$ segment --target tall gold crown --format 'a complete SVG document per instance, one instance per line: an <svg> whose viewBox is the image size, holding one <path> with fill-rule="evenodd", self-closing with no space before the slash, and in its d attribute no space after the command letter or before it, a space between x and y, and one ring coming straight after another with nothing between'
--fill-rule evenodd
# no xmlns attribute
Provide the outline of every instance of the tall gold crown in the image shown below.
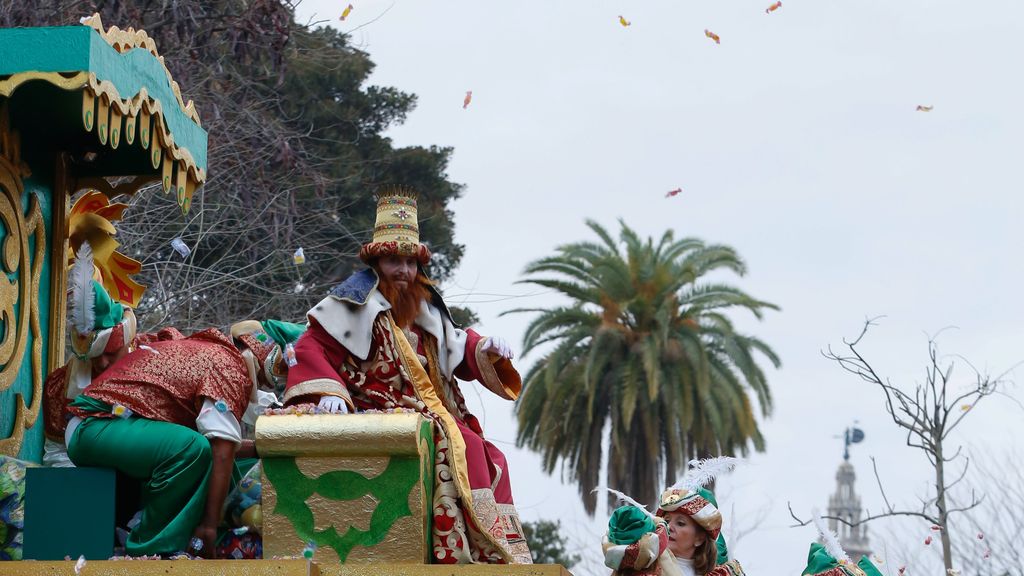
<svg viewBox="0 0 1024 576"><path fill-rule="evenodd" d="M376 218L372 241L361 248L359 257L367 263L382 256L395 255L416 257L421 264L426 264L430 257L430 250L419 241L417 194L412 188L401 186L390 186L378 192Z"/></svg>

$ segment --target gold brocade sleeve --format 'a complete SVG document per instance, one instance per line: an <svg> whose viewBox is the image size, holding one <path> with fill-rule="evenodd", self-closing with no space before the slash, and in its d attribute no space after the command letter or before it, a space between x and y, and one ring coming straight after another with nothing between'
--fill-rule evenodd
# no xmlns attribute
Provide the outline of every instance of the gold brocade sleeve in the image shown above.
<svg viewBox="0 0 1024 576"><path fill-rule="evenodd" d="M408 373L417 393L431 413L435 414L448 437L450 446L449 454L454 470L454 480L458 490L462 505L467 513L466 521L474 521L477 517L473 507L472 489L469 481L465 442L457 423L436 393L434 386L402 330L396 327L390 312L386 312L387 326L391 332L399 353L399 360ZM499 544L487 529L478 530L502 556L506 563L512 563L513 559L504 547Z"/></svg>
<svg viewBox="0 0 1024 576"><path fill-rule="evenodd" d="M341 398L348 406L350 410L354 412L355 408L349 392L339 381L326 378L319 378L321 379L308 380L292 386L287 389L283 397L283 403L288 405L293 399L308 395L323 396L335 396Z"/></svg>

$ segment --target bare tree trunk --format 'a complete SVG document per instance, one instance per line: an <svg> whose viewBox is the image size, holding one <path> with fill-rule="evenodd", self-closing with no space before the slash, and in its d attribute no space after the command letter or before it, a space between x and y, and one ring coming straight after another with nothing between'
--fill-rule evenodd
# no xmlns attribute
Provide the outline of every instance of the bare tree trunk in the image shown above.
<svg viewBox="0 0 1024 576"><path fill-rule="evenodd" d="M952 549L948 521L948 511L946 499L945 462L943 458L943 446L940 438L935 438L934 443L935 448L934 455L935 459L936 491L936 506L938 513L938 521L937 525L941 528L940 535L944 565L947 572L953 568L952 559Z"/></svg>

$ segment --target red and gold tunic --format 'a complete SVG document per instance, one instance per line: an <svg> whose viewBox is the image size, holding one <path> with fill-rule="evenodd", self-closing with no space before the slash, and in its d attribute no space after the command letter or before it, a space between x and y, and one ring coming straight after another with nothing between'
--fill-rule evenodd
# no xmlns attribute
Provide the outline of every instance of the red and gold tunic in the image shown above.
<svg viewBox="0 0 1024 576"><path fill-rule="evenodd" d="M174 423L194 428L204 398L223 400L236 419L240 421L247 407L253 384L244 360L230 339L216 329L207 329L184 338L178 331L162 331L158 337L141 340L146 346L127 355L98 376L84 391L84 395L111 405L122 405L140 417ZM72 405L68 411L77 416L111 417L114 415L90 413Z"/></svg>
<svg viewBox="0 0 1024 576"><path fill-rule="evenodd" d="M507 462L499 449L484 438L480 423L467 409L457 379L477 380L501 397L514 400L522 383L509 360L484 353L485 339L473 331L460 331L436 308L426 303L416 324L404 331L395 327L388 312L374 311L372 303L359 308L326 299L316 308L322 318L330 308L339 316L350 314L345 322L333 321L329 331L312 312L309 316L310 326L294 347L297 364L289 369L285 403L314 402L323 395L339 396L356 410L407 408L416 410L437 422L433 539L434 560L439 563L530 563L530 555L514 505ZM338 337L358 343L361 335L365 349L358 354L340 342ZM359 326L365 326L366 334L355 334ZM432 329L422 325L433 317Z"/></svg>

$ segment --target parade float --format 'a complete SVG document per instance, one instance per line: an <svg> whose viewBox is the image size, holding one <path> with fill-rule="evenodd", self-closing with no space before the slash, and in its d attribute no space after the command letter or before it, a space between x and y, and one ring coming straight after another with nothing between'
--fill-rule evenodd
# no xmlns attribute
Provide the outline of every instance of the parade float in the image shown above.
<svg viewBox="0 0 1024 576"><path fill-rule="evenodd" d="M308 414L262 415L255 423L255 441L260 463L236 488L238 515L261 536L262 559L218 560L116 560L115 524L123 490L114 471L100 468L53 468L42 465L46 409L42 392L43 379L66 361L68 268L83 240L92 244L102 285L116 301L136 307L145 289L131 278L142 265L117 251L115 222L127 207L114 198L140 192L173 194L181 211L188 213L193 195L207 176L207 137L193 102L186 100L145 31L104 26L97 15L74 27L0 29L0 218L4 240L0 257L7 281L0 283L0 365L0 484L3 534L0 573L11 574L501 574L556 576L567 573L557 565L430 565L434 450L433 421L411 412L340 415Z"/></svg>

